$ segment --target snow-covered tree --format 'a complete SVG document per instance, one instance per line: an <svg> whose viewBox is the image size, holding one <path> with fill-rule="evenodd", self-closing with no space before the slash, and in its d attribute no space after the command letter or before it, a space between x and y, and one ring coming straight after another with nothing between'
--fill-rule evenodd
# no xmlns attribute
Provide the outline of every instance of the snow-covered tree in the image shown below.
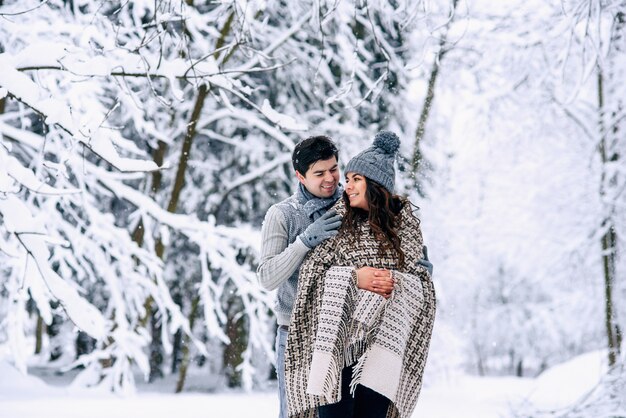
<svg viewBox="0 0 626 418"><path fill-rule="evenodd" d="M618 272L621 264L614 246L606 252L599 243L608 230L601 226L610 212L619 249L623 215L614 208L623 206L623 193L619 193L623 168L618 159L602 164L600 126L613 136L618 116L600 124L598 106L597 65L610 66L616 74L624 58L594 40L601 34L605 41L616 35L621 7L619 2L596 3L520 2L499 3L475 1L461 7L448 31L448 42L454 42L439 65L435 99L421 150L433 173L424 190L429 198L423 205L425 235L432 252L440 281L440 311L444 322L456 324L456 329L466 337L467 368L481 372L536 373L548 366L583 351L600 348L607 329L602 312L605 307L604 263L611 258ZM612 307L615 330L622 310L617 302ZM422 95L428 89L423 78L417 88ZM616 93L612 106L619 108L622 95ZM623 292L623 285L616 281L612 291ZM617 135L609 147L620 150ZM614 86L613 91L624 91L622 86ZM595 37L585 40L585 32Z"/></svg>
<svg viewBox="0 0 626 418"><path fill-rule="evenodd" d="M292 146L305 135L321 132L336 137L347 157L369 143L372 133L383 127L402 127L408 112L404 107L407 53L404 38L425 12L419 1L311 2L89 1L3 1L0 13L5 22L0 29L1 157L2 274L3 337L10 343L15 362L25 369L33 323L72 322L92 339L67 327L51 339L80 339L78 353L66 347L62 367L85 366L80 382L131 390L133 364L155 379L163 372L163 359L172 355L175 369L180 366L180 391L191 359L199 355L221 365L230 384L250 387L264 365L254 356L271 359L271 296L257 287L254 271L259 225L267 206L290 193L294 184L289 165ZM44 327L38 327L37 341L45 340ZM26 312L37 312L32 320Z"/></svg>

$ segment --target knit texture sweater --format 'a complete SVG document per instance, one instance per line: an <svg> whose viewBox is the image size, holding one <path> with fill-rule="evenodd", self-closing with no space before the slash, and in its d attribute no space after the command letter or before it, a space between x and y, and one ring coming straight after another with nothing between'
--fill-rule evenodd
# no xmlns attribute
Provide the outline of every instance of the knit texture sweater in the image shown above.
<svg viewBox="0 0 626 418"><path fill-rule="evenodd" d="M277 290L275 312L279 325L289 325L293 303L295 298L298 280L298 273L301 263L310 250L299 237L310 224L325 213L340 197L343 189L339 186L332 197L323 199L315 197L300 183L297 191L290 197L270 207L267 213L262 226L261 260L257 270L257 275L261 286L268 290Z"/></svg>
<svg viewBox="0 0 626 418"><path fill-rule="evenodd" d="M408 418L414 410L421 387L435 315L435 294L430 274L416 262L421 258L423 243L418 219L412 214L409 203L405 204L399 215L397 232L400 238L406 266L398 270L395 254L380 255L378 243L367 222L361 223L357 245L353 244L342 234L321 244L308 254L301 266L298 293L293 307L292 326L299 331L289 333L285 355L285 376L289 417L314 418L317 406L338 402L341 397L341 371L343 367L356 364L350 387L360 384L380 393L391 400L387 418ZM353 270L365 266L390 269L397 283L390 299L357 288L350 274ZM340 214L346 213L343 201L339 201L334 207Z"/></svg>

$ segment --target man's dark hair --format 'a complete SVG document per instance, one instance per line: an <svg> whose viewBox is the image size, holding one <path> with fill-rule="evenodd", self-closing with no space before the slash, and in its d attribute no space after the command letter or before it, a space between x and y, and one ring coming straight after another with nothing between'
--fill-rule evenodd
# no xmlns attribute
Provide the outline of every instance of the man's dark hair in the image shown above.
<svg viewBox="0 0 626 418"><path fill-rule="evenodd" d="M307 172L311 165L320 160L326 160L333 157L338 158L338 149L332 140L326 136L321 135L319 136L312 136L301 141L296 145L292 154L292 162L294 169L303 175Z"/></svg>

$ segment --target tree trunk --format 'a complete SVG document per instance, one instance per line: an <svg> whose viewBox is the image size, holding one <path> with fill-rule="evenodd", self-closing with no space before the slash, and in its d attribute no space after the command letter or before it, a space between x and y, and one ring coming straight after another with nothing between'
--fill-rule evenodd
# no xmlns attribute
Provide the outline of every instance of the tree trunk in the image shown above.
<svg viewBox="0 0 626 418"><path fill-rule="evenodd" d="M161 312L157 311L152 311L150 319L150 325L151 337L149 361L150 367L150 372L148 381L151 383L164 376L162 369L162 365L164 360L164 351L161 332L162 332Z"/></svg>
<svg viewBox="0 0 626 418"><path fill-rule="evenodd" d="M438 53L431 69L426 96L422 108L419 119L415 137L414 151L412 156L411 167L414 178L414 183L418 192L421 196L425 195L422 186L417 178L418 171L420 167L422 159L422 154L420 148L422 139L424 138L426 124L429 118L433 101L435 96L435 87L442 61L445 55L449 50L446 46L447 38L450 27L454 22L458 0L453 0L452 4L451 17L440 40Z"/></svg>
<svg viewBox="0 0 626 418"><path fill-rule="evenodd" d="M520 359L517 364L516 371L516 376L519 377L523 377L523 359Z"/></svg>
<svg viewBox="0 0 626 418"><path fill-rule="evenodd" d="M35 354L40 354L42 349L43 335L43 333L45 326L42 316L38 314L37 318L36 331L36 335Z"/></svg>
<svg viewBox="0 0 626 418"><path fill-rule="evenodd" d="M418 125L415 137L415 142L412 163L412 167L413 173L417 173L422 157L420 149L421 140L422 140L424 136L426 123L430 114L430 112L435 93L435 85L439 73L440 61L444 54L443 46L445 43L445 35L440 44L440 51L437 58L433 64L429 78L427 91L419 118Z"/></svg>
<svg viewBox="0 0 626 418"><path fill-rule="evenodd" d="M605 327L607 335L608 359L609 368L615 364L620 354L621 338L621 331L616 318L613 293L616 277L616 247L617 239L612 216L613 211L608 211L601 224L604 231L601 241L601 245L603 266L605 306ZM600 143L598 147L602 164L602 172L600 182L600 199L604 200L606 189L613 179L606 180L607 163L614 158L608 158L607 141L607 131L605 123L605 103L604 80L602 68L598 67L597 78L598 102L600 134Z"/></svg>
<svg viewBox="0 0 626 418"><path fill-rule="evenodd" d="M223 364L228 386L232 388L241 386L242 380L241 371L237 369L243 362L243 354L248 344L247 337L245 315L242 314L242 307L241 299L236 293L232 293L227 302L226 315L227 313L226 332L230 342L224 347L223 356Z"/></svg>
<svg viewBox="0 0 626 418"><path fill-rule="evenodd" d="M150 364L149 382L152 382L163 375L161 367L163 360L163 352L160 319L159 321L160 314L153 311L153 301L152 297L148 297L144 303L144 307L146 314L140 324L145 327L150 320L151 341L150 346L149 365ZM167 144L162 141L158 141L158 147L153 153L153 160L159 167L163 164L165 155L167 148ZM154 198L161 187L162 179L162 172L158 170L151 173L152 177L152 182L150 190L150 196ZM145 230L142 219L140 220L132 234L132 239L137 243L139 247L143 246Z"/></svg>
<svg viewBox="0 0 626 418"><path fill-rule="evenodd" d="M181 329L178 329L174 335L173 341L173 345L171 359L171 374L176 374L179 370L182 362L182 358L183 352L182 353L183 344L183 337L184 335Z"/></svg>
<svg viewBox="0 0 626 418"><path fill-rule="evenodd" d="M179 161L179 171L177 174L172 198L167 210L173 212L178 202L180 192L184 183L184 172L180 172L181 164L186 169L189 150L196 133L196 129L204 101L208 93L208 88L204 84L200 89L192 115L191 121L188 127L187 133ZM179 376L175 391L177 393L181 392L184 388L190 359L189 338L181 338L181 350L182 356L180 362ZM216 43L216 50L218 50L225 44L227 36L230 32L235 15L233 11L229 16L220 32L220 37ZM200 301L200 297L196 296L192 301L191 306L191 310L188 318L190 326L190 330L193 330L193 325L197 316ZM237 47L235 47L222 60L222 66L230 59ZM217 61L221 53L217 52L213 55ZM189 143L187 147L185 146L189 138ZM160 238L156 244L161 243ZM171 203L175 200L175 204Z"/></svg>
<svg viewBox="0 0 626 418"><path fill-rule="evenodd" d="M176 387L175 392L178 393L182 392L186 380L186 376L188 368L189 362L190 352L188 342L183 337L181 347L182 358L180 363L180 367L179 376ZM200 296L195 296L192 302L191 310L189 316L189 322L190 330L192 330L197 316L198 309L200 302Z"/></svg>
<svg viewBox="0 0 626 418"><path fill-rule="evenodd" d="M621 336L621 331L619 325L616 320L615 309L613 298L613 292L615 280L615 235L613 227L610 227L601 240L603 256L603 267L605 294L605 326L607 334L608 350L608 363L609 367L614 366L620 354Z"/></svg>
<svg viewBox="0 0 626 418"><path fill-rule="evenodd" d="M183 333L180 327L176 332L173 339L173 345L171 357L171 373L173 374L178 372L182 359L182 347ZM173 301L179 306L183 309L183 300L182 291L176 292L173 296Z"/></svg>
<svg viewBox="0 0 626 418"><path fill-rule="evenodd" d="M196 132L197 123L208 92L207 84L204 84L200 86L189 124L187 126L187 130L182 146L177 169L174 186L167 207L167 211L171 213L175 213L177 209L181 193L184 187L184 181L191 148ZM144 305L146 309L146 316L143 322L145 324L150 317L152 341L151 343L150 368L150 381L163 376L161 368L163 361L162 341L161 339L162 325L160 319L160 313L152 311L153 300L150 296L146 301ZM155 241L155 253L160 259L164 259L165 247L160 236ZM154 195L160 187L162 177L153 173L153 184L151 189ZM160 143L155 155L162 158L166 148L165 144ZM143 240L143 225L139 224L135 234Z"/></svg>
<svg viewBox="0 0 626 418"><path fill-rule="evenodd" d="M185 185L185 177L192 145L196 135L196 130L209 89L206 84L202 84L199 89L185 136L178 161L174 186L167 207L168 212L176 213L180 196ZM184 338L180 338L180 343L182 347L182 356L179 380L176 386L176 392L180 392L183 388L187 371L186 357L189 351ZM215 48L219 50L226 42L226 37L230 31L235 14L231 13L227 19L221 31L221 37L217 40ZM162 164L167 150L167 145L159 140L159 148L155 151L154 160L158 164ZM152 346L162 346L160 322L152 328ZM151 190L154 196L161 187L162 175L157 171L152 174L152 186ZM158 372L154 371L155 375L159 373L163 356L150 356L150 375L152 376L154 368L159 368ZM166 250L161 237L157 237L155 244L155 252L158 257L163 259ZM137 237L136 242L143 242L143 225L140 221L132 236ZM152 309L152 298L147 298L145 305L147 317L154 316ZM195 317L195 311L199 302L194 300L192 304L192 311L189 315ZM219 59L219 52L215 52L215 59ZM192 6L194 1L187 1L188 5ZM228 57L222 61L222 65L226 62Z"/></svg>
<svg viewBox="0 0 626 418"><path fill-rule="evenodd" d="M202 84L199 88L179 157L177 170L174 184L167 208L168 212L175 213L177 209L184 183L191 148L196 135L197 126L209 89L206 84ZM189 351L187 339L180 336L180 348L181 355L179 377L176 388L177 393L183 390L189 359ZM154 321L154 314L152 309L153 301L150 296L145 302L146 316L142 322L145 326L149 317L153 318L152 336L154 345L162 346L161 341L161 323ZM220 37L216 43L216 50L218 50L225 44L227 36L230 32L235 15L233 11L229 16L220 32ZM154 154L154 160L157 164L162 165L167 147L165 143L159 141L159 147ZM153 174L153 180L151 189L153 196L161 189L162 176L160 172L156 170ZM164 259L165 247L160 236L155 241L155 253L159 258ZM142 246L144 229L141 221L133 233L133 237L138 244ZM189 316L191 329L196 316L200 300L197 296L192 302L192 308ZM159 356L151 356L151 375L160 373L160 367ZM236 48L235 46L222 61L222 65L226 63ZM188 0L187 5L192 6L194 1ZM217 61L220 53L216 52L214 56ZM158 366L158 371L152 370Z"/></svg>
<svg viewBox="0 0 626 418"><path fill-rule="evenodd" d="M54 361L59 358L63 355L64 344L57 344L53 345L52 343L60 332L61 324L63 323L63 319L57 314L53 314L52 321L49 325L44 328L48 336L48 340L51 344L49 352L49 361ZM56 308L57 304L53 304L53 308Z"/></svg>

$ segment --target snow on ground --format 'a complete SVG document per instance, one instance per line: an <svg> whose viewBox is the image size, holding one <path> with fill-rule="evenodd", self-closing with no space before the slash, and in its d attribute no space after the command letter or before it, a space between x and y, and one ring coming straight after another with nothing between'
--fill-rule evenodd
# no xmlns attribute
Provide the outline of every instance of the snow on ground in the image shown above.
<svg viewBox="0 0 626 418"><path fill-rule="evenodd" d="M521 402L532 386L533 380L508 377L477 377L463 376L456 381L425 388L420 396L413 418L501 418L509 416L511 407Z"/></svg>
<svg viewBox="0 0 626 418"><path fill-rule="evenodd" d="M541 374L536 380L533 390L529 393L528 401L546 410L558 410L574 403L581 398L590 390L600 383L601 378L607 371L607 352L602 350L584 354L564 363L555 366Z"/></svg>
<svg viewBox="0 0 626 418"><path fill-rule="evenodd" d="M164 387L157 386L155 391L150 391L151 386L141 385L139 392L136 396L122 397L87 389L51 385L32 375L24 376L8 363L0 360L0 418L146 418L275 418L278 414L276 392L272 391L248 393L237 392L172 394L163 391ZM511 408L523 401L531 401L540 408L551 408L573 402L594 386L603 370L602 352L595 352L583 355L563 364L554 367L535 379L506 377L479 377L461 376L454 380L442 381L423 389L413 418L502 418L510 415Z"/></svg>

